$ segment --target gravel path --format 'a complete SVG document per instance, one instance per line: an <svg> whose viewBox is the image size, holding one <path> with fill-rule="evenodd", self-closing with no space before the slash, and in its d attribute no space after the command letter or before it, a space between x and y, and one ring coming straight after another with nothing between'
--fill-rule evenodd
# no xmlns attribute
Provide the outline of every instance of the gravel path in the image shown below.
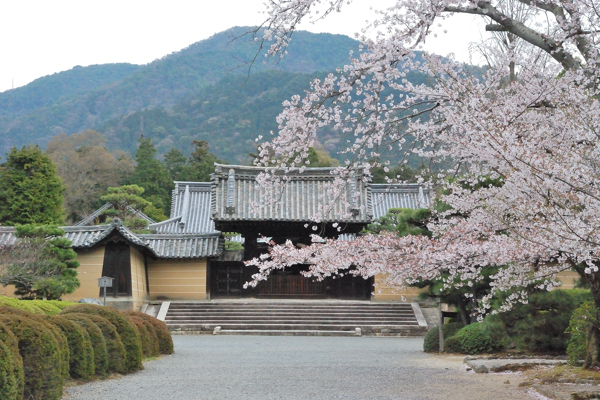
<svg viewBox="0 0 600 400"><path fill-rule="evenodd" d="M67 388L64 399L75 400L182 399L345 399L459 400L536 399L518 386L520 376L512 374L476 374L466 371L460 356L433 356L422 352L422 338L332 337L236 336L188 335L174 337L175 354L145 363L145 370L126 376Z"/></svg>

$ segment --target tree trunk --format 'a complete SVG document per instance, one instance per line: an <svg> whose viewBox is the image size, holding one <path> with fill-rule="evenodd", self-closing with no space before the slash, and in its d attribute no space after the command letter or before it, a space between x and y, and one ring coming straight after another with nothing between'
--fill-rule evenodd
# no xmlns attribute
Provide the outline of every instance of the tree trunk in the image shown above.
<svg viewBox="0 0 600 400"><path fill-rule="evenodd" d="M464 301L459 300L458 302L457 300L457 307L459 311L460 317L464 325L469 325L471 322L471 318L467 309Z"/></svg>
<svg viewBox="0 0 600 400"><path fill-rule="evenodd" d="M591 273L585 273L585 267L580 265L579 265L574 268L585 282L589 285L594 302L596 311L596 317L595 321L590 328L587 335L586 352L586 357L583 366L584 369L590 369L600 364L600 271Z"/></svg>

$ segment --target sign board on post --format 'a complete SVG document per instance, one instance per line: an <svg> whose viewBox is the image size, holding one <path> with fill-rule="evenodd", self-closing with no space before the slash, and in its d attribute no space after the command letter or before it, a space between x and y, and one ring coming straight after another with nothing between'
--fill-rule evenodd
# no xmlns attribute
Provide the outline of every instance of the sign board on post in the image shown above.
<svg viewBox="0 0 600 400"><path fill-rule="evenodd" d="M108 277L104 277L104 276L98 279L98 287L99 287L103 288L104 302L104 306L106 306L106 288L108 287L112 287L113 279L115 278Z"/></svg>

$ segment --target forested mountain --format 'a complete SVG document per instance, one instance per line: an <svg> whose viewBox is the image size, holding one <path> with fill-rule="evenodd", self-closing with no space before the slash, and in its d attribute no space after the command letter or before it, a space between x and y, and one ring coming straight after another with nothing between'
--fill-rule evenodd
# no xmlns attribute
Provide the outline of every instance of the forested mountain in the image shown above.
<svg viewBox="0 0 600 400"><path fill-rule="evenodd" d="M277 128L275 118L282 110L281 103L294 94L302 94L312 77L321 76L347 63L350 51L358 49L358 42L343 35L295 33L286 57L281 60L268 59L265 63L261 54L250 70L247 64L256 56L260 43L244 33L251 31L250 27L235 27L143 66L116 64L79 67L39 79L24 87L0 93L0 155L8 152L11 147L33 143L45 147L54 136L63 132L71 134L93 128L109 137L107 145L110 150L121 149L134 154L140 135L151 137L160 155L175 147L189 156L192 140L206 140L213 153L224 161L245 163L249 161L248 154L256 149L255 138ZM321 140L326 149L334 153L339 138L324 130ZM422 77L414 76L415 80L424 81Z"/></svg>
<svg viewBox="0 0 600 400"><path fill-rule="evenodd" d="M251 35L243 35L252 28L236 27L143 66L120 64L81 67L41 78L23 87L0 93L0 154L4 154L14 145L20 146L29 143L36 143L45 146L54 135L63 132L70 134L87 129L98 128L108 121L132 112L160 107L170 109L185 97L196 95L199 90L218 81L228 74L247 75L248 69L244 64L251 61L256 54L259 44ZM331 70L347 62L349 50L357 48L357 42L345 36L299 32L295 36L287 58L277 63L273 58L263 64L261 55L250 71L256 73L267 70L275 70L307 73L319 70Z"/></svg>

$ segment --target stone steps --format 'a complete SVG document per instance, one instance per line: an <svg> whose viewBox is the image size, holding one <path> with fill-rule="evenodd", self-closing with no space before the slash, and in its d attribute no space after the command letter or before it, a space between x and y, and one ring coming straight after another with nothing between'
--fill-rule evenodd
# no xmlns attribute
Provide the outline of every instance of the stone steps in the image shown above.
<svg viewBox="0 0 600 400"><path fill-rule="evenodd" d="M344 302L288 301L220 302L216 301L187 303L179 302L163 303L169 308L162 313L169 329L174 333L203 333L259 335L301 335L358 336L362 335L379 336L422 336L426 331L426 324L417 304L397 303Z"/></svg>

